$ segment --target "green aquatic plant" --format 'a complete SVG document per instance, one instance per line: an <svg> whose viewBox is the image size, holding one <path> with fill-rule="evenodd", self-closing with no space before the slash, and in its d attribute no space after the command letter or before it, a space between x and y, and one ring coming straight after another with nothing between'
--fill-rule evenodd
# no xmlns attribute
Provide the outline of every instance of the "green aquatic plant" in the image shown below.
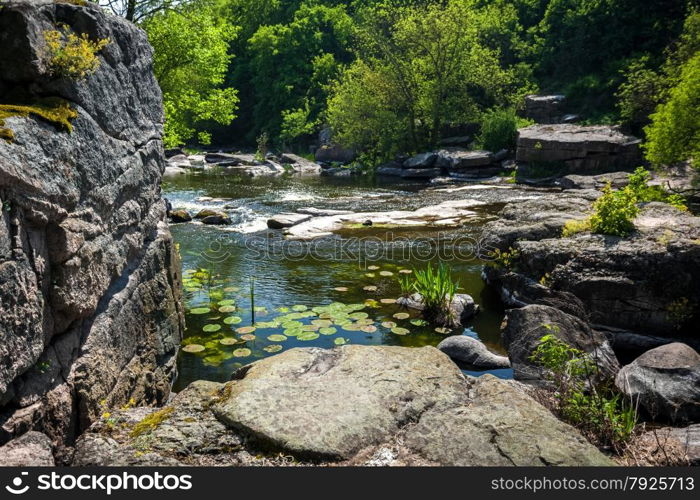
<svg viewBox="0 0 700 500"><path fill-rule="evenodd" d="M255 325L255 314L256 310L255 305L255 277L251 275L249 286L249 298L251 306L251 324Z"/></svg>
<svg viewBox="0 0 700 500"><path fill-rule="evenodd" d="M415 270L414 290L421 296L424 307L423 314L426 319L430 321L434 321L441 317L445 318L450 322L451 314L450 307L459 285L458 281L453 280L450 268L442 262L434 268L429 264L424 270Z"/></svg>

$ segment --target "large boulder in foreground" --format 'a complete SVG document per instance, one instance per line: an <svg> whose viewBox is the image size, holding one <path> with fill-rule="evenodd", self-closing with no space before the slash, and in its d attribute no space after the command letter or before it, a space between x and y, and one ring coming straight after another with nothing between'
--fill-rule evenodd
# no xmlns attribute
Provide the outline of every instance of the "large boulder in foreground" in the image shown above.
<svg viewBox="0 0 700 500"><path fill-rule="evenodd" d="M588 323L576 317L567 314L553 307L542 305L529 305L522 308L507 311L502 330L502 340L507 351L517 380L541 380L546 378L546 372L530 358L540 343L540 339L546 335L552 334L565 343L588 354L600 370L599 378L613 378L619 370L619 363L606 337L602 333L592 330Z"/></svg>
<svg viewBox="0 0 700 500"><path fill-rule="evenodd" d="M688 345L676 342L658 347L646 352L630 364L623 367L617 375L615 382L618 388L632 399L644 412L650 418L678 423L688 422L693 423L700 422L700 355Z"/></svg>
<svg viewBox="0 0 700 500"><path fill-rule="evenodd" d="M13 130L15 141L0 140L0 190L3 208L0 220L0 444L31 429L43 431L56 444L71 444L72 439L102 414L102 405L122 406L132 399L139 405L163 404L168 398L176 370L176 356L184 325L179 279L180 265L165 218L166 208L159 189L164 166L162 139L163 112L161 92L152 72L152 51L144 31L88 2L84 6L52 1L4 1L0 14L0 94L6 100L42 96L61 98L76 111L71 133L34 116L6 118L4 126ZM98 53L100 67L85 79L55 78L48 74L43 33L63 25L94 40L108 38L111 42Z"/></svg>
<svg viewBox="0 0 700 500"><path fill-rule="evenodd" d="M611 465L610 461L570 426L563 423L513 383L486 375L478 379L464 376L449 358L433 347L415 348L357 345L331 349L293 349L241 368L226 385L200 381L192 384L162 409L138 408L114 412L110 422L98 421L77 443L74 465L157 465L161 456L164 464L237 465L289 465L279 457L291 457L302 463L330 463L342 465Z"/></svg>
<svg viewBox="0 0 700 500"><path fill-rule="evenodd" d="M55 465L52 449L52 444L50 439L46 435L34 431L30 431L0 447L0 467L49 467Z"/></svg>
<svg viewBox="0 0 700 500"><path fill-rule="evenodd" d="M616 126L583 126L567 124L556 125L534 125L520 129L518 135L516 161L530 164L549 164L563 167L560 173L579 174L591 174L623 168L633 168L641 162L640 139L623 134Z"/></svg>
<svg viewBox="0 0 700 500"><path fill-rule="evenodd" d="M614 464L569 425L558 420L545 408L512 385L491 375L484 375L475 381L471 389L471 402L469 406L459 406L447 409L434 408L426 412L417 424L409 429L404 441L407 447L438 465L451 466L609 466Z"/></svg>
<svg viewBox="0 0 700 500"><path fill-rule="evenodd" d="M349 458L363 448L386 441L406 423L419 417L426 409L438 405L455 405L464 400L467 386L457 367L444 355L432 347L419 348L347 346L331 350L317 349L294 349L244 368L245 373L234 375L240 379L228 384L226 397L213 408L215 415L227 425L258 438L261 442L302 456L328 458Z"/></svg>

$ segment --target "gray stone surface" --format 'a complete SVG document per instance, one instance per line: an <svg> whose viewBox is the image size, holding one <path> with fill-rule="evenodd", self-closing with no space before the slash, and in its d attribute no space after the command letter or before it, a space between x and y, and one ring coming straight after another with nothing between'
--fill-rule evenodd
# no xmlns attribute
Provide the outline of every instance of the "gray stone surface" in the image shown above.
<svg viewBox="0 0 700 500"><path fill-rule="evenodd" d="M299 455L330 458L348 458L364 447L381 443L397 433L403 425L430 407L440 404L454 404L465 398L466 384L457 367L443 354L431 347L409 349L398 347L343 346L332 350L314 349L293 349L250 365L245 375L235 375L241 379L228 383L228 395L212 409L222 422L257 438L263 442Z"/></svg>
<svg viewBox="0 0 700 500"><path fill-rule="evenodd" d="M267 226L272 229L280 229L293 226L300 223L310 219L313 216L309 214L291 213L281 213L274 216L267 220Z"/></svg>
<svg viewBox="0 0 700 500"><path fill-rule="evenodd" d="M586 440L572 427L558 420L544 407L509 384L490 375L485 375L473 382L469 404L448 409L436 407L424 413L417 424L408 429L405 439L406 446L436 464L446 466L611 466L612 462Z"/></svg>
<svg viewBox="0 0 700 500"><path fill-rule="evenodd" d="M118 407L133 398L139 405L165 402L175 373L175 359L184 324L180 302L179 263L165 218L165 207L159 186L164 168L162 137L163 112L159 87L152 73L152 51L143 30L90 4L82 7L65 3L21 1L3 5L0 15L0 95L9 95L18 90L66 99L77 111L71 134L35 117L16 117L5 120L16 136L15 142L0 141L0 188L4 208L0 217L0 383L0 443L34 428L47 434L55 444L68 443L101 413L100 400ZM99 53L100 67L84 80L47 77L42 32L55 28L61 22L92 38L109 38L112 42Z"/></svg>
<svg viewBox="0 0 700 500"><path fill-rule="evenodd" d="M649 350L631 363L623 367L617 375L615 382L619 389L633 399L647 416L655 420L662 420L677 423L697 423L700 419L700 355L691 347L682 343L672 343Z"/></svg>
<svg viewBox="0 0 700 500"><path fill-rule="evenodd" d="M536 123L547 124L557 123L563 120L564 107L566 100L565 95L556 94L552 95L527 95L525 98L525 108L523 113L525 117L535 121Z"/></svg>
<svg viewBox="0 0 700 500"><path fill-rule="evenodd" d="M522 308L508 310L502 328L502 340L510 359L516 380L546 380L546 371L530 358L540 343L540 339L546 335L552 334L567 344L587 353L600 370L600 379L611 379L616 375L620 368L616 357L606 337L602 334L593 330L586 322L552 307L543 305L529 305Z"/></svg>
<svg viewBox="0 0 700 500"><path fill-rule="evenodd" d="M597 173L624 168L633 168L639 165L641 158L639 145L641 141L635 137L625 135L613 126L583 126L568 124L558 125L533 125L519 130L516 156L517 162L532 163L560 164L566 168L566 173L574 174Z"/></svg>
<svg viewBox="0 0 700 500"><path fill-rule="evenodd" d="M428 318L437 324L449 326L460 326L468 321L477 314L479 308L472 297L467 294L455 294L450 303L449 310L449 314L440 313L434 318ZM409 296L399 298L396 303L402 306L419 311L424 311L425 307L422 295L415 293Z"/></svg>
<svg viewBox="0 0 700 500"><path fill-rule="evenodd" d="M46 435L34 431L30 431L14 439L0 447L0 466L5 467L47 467L56 465L54 459L52 452L52 444L50 439Z"/></svg>
<svg viewBox="0 0 700 500"><path fill-rule="evenodd" d="M503 368L510 368L510 362L508 357L492 353L480 340L464 335L455 335L445 339L438 344L437 348L446 354L452 359L467 364L476 368L485 370Z"/></svg>
<svg viewBox="0 0 700 500"><path fill-rule="evenodd" d="M403 169L427 169L432 168L435 164L438 158L438 154L434 152L429 152L416 155L410 158L403 162Z"/></svg>

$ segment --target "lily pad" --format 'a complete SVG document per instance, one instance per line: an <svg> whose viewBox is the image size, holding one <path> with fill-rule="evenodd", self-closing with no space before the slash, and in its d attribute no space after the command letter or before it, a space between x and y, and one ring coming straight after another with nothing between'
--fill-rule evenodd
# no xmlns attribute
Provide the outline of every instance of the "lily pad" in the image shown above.
<svg viewBox="0 0 700 500"><path fill-rule="evenodd" d="M197 353L201 352L205 350L205 346L198 344L190 344L183 347L182 346L182 351L190 353Z"/></svg>
<svg viewBox="0 0 700 500"><path fill-rule="evenodd" d="M291 309L296 312L302 312L307 310L309 308L305 305L293 305Z"/></svg>
<svg viewBox="0 0 700 500"><path fill-rule="evenodd" d="M190 313L193 314L198 315L207 314L212 311L211 310L210 308L206 307L198 307L190 310Z"/></svg>
<svg viewBox="0 0 700 500"><path fill-rule="evenodd" d="M393 317L400 320L406 319L410 317L410 314L404 312L394 313Z"/></svg>
<svg viewBox="0 0 700 500"><path fill-rule="evenodd" d="M356 322L357 325L361 326L365 326L374 324L374 320L370 318L365 318L363 319L358 319Z"/></svg>
<svg viewBox="0 0 700 500"><path fill-rule="evenodd" d="M227 346L234 345L241 342L238 339L230 337L226 337L226 338L221 339L220 338L219 343Z"/></svg>
<svg viewBox="0 0 700 500"><path fill-rule="evenodd" d="M397 326L397 323L396 323L392 321L385 321L381 323L381 327L382 326L386 328L391 329Z"/></svg>
<svg viewBox="0 0 700 500"><path fill-rule="evenodd" d="M256 338L257 337L253 334L243 334L245 335L241 335L241 340L248 341L254 341Z"/></svg>
<svg viewBox="0 0 700 500"><path fill-rule="evenodd" d="M406 335L411 332L410 331L410 330L400 327L395 327L391 330L393 334L400 335Z"/></svg>
<svg viewBox="0 0 700 500"><path fill-rule="evenodd" d="M346 344L348 341L347 339L341 337L334 339L334 344L339 346L342 345Z"/></svg>
<svg viewBox="0 0 700 500"><path fill-rule="evenodd" d="M257 322L255 326L259 329L272 328L277 328L281 325L278 321L274 320L273 321L263 322Z"/></svg>
<svg viewBox="0 0 700 500"><path fill-rule="evenodd" d="M269 336L268 335L267 339L272 342L282 342L287 340L289 338L284 335L280 334L274 334Z"/></svg>
<svg viewBox="0 0 700 500"><path fill-rule="evenodd" d="M379 270L380 268L380 267L375 265L371 265L367 267L367 269L372 271L373 270Z"/></svg>
<svg viewBox="0 0 700 500"><path fill-rule="evenodd" d="M296 337L300 341L310 341L315 340L319 338L319 334L315 332L307 331L308 332L303 332Z"/></svg>
<svg viewBox="0 0 700 500"><path fill-rule="evenodd" d="M332 325L332 321L331 321L327 319L315 319L317 320L312 320L312 325L316 325L320 328L329 327Z"/></svg>
<svg viewBox="0 0 700 500"><path fill-rule="evenodd" d="M323 335L332 335L336 333L337 333L337 329L333 327L323 327L319 329L319 333Z"/></svg>
<svg viewBox="0 0 700 500"><path fill-rule="evenodd" d="M266 307L262 306L256 306L258 307L254 307L254 311L257 313L263 314L267 314L267 310Z"/></svg>
<svg viewBox="0 0 700 500"><path fill-rule="evenodd" d="M419 326L424 326L428 324L428 323L426 320L418 318L416 318L409 321L412 325Z"/></svg>
<svg viewBox="0 0 700 500"><path fill-rule="evenodd" d="M381 271L379 272L380 276L386 276L384 277L393 276L394 274L394 273L390 271Z"/></svg>
<svg viewBox="0 0 700 500"><path fill-rule="evenodd" d="M400 269L398 272L401 274L412 274L413 271L409 269Z"/></svg>
<svg viewBox="0 0 700 500"><path fill-rule="evenodd" d="M343 330L350 331L360 331L362 327L362 325L358 325L357 323L348 323L350 324L342 325Z"/></svg>
<svg viewBox="0 0 700 500"><path fill-rule="evenodd" d="M238 316L229 316L223 320L224 323L229 325L238 324L242 322L242 318Z"/></svg>
<svg viewBox="0 0 700 500"><path fill-rule="evenodd" d="M377 331L377 327L373 325L366 325L361 327L361 331L362 331L366 333L373 333Z"/></svg>
<svg viewBox="0 0 700 500"><path fill-rule="evenodd" d="M231 305L227 305L219 307L218 311L222 313L229 313L234 312L236 311L236 307Z"/></svg>
<svg viewBox="0 0 700 500"><path fill-rule="evenodd" d="M449 334L452 330L448 328L442 327L438 327L433 330L436 332L442 334Z"/></svg>
<svg viewBox="0 0 700 500"><path fill-rule="evenodd" d="M379 301L383 304L395 304L397 301L397 299L389 298L383 298Z"/></svg>
<svg viewBox="0 0 700 500"><path fill-rule="evenodd" d="M364 292L365 291L372 292L376 292L378 289L378 287L373 285L370 285L368 286L363 287Z"/></svg>
<svg viewBox="0 0 700 500"><path fill-rule="evenodd" d="M374 299L366 299L365 302L366 306L372 308L378 308L380 307L379 302Z"/></svg>
<svg viewBox="0 0 700 500"><path fill-rule="evenodd" d="M283 332L285 336L290 337L296 337L299 335L303 332L300 328L288 328L290 329L285 329Z"/></svg>
<svg viewBox="0 0 700 500"><path fill-rule="evenodd" d="M340 292L347 292L348 290L348 288L346 287L335 287L333 290Z"/></svg>
<svg viewBox="0 0 700 500"><path fill-rule="evenodd" d="M233 356L236 357L247 357L251 355L252 353L251 349L245 348L240 348L233 351Z"/></svg>
<svg viewBox="0 0 700 500"><path fill-rule="evenodd" d="M302 331L309 332L315 332L319 330L320 326L311 324L312 325L305 325L301 327Z"/></svg>
<svg viewBox="0 0 700 500"><path fill-rule="evenodd" d="M350 314L349 317L356 320L361 319L365 319L369 317L370 316L366 313L364 312L354 312Z"/></svg>
<svg viewBox="0 0 700 500"><path fill-rule="evenodd" d="M375 278L376 276L376 274L374 273L365 273L365 276L369 278Z"/></svg>
<svg viewBox="0 0 700 500"><path fill-rule="evenodd" d="M270 353L273 353L281 351L284 348L280 345L269 345L265 347L264 346L263 351Z"/></svg>
<svg viewBox="0 0 700 500"><path fill-rule="evenodd" d="M203 331L207 333L211 333L219 331L221 329L221 325L215 324L206 324L202 329Z"/></svg>
<svg viewBox="0 0 700 500"><path fill-rule="evenodd" d="M227 300L222 300L218 302L218 305L221 306L228 306L233 305L235 304L235 300L231 299L225 299Z"/></svg>
<svg viewBox="0 0 700 500"><path fill-rule="evenodd" d="M235 331L240 334L248 334L253 332L257 329L256 328L255 326L244 326L246 327L241 327L236 329Z"/></svg>
<svg viewBox="0 0 700 500"><path fill-rule="evenodd" d="M229 293L234 293L240 291L240 288L236 287L225 287L223 290L224 292Z"/></svg>
<svg viewBox="0 0 700 500"><path fill-rule="evenodd" d="M278 307L276 310L281 313L287 313L291 310L287 307Z"/></svg>

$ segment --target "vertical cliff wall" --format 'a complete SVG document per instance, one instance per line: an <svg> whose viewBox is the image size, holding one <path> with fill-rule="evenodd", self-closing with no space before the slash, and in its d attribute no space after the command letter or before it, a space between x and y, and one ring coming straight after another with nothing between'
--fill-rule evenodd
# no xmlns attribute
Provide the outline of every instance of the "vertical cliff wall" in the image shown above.
<svg viewBox="0 0 700 500"><path fill-rule="evenodd" d="M12 131L14 140L0 139L0 417L0 443L33 428L47 433L57 445L68 443L106 408L128 404L159 404L168 398L184 323L180 300L179 261L166 223L160 183L164 165L161 142L163 115L160 91L152 72L152 51L142 30L89 4L83 6L45 0L3 2L0 17L0 105L43 103L45 98L63 98L78 115L72 120L73 132L33 114L5 118L3 127ZM94 40L109 38L109 44L99 52L100 67L84 79L51 76L46 55L45 32L59 27Z"/></svg>

